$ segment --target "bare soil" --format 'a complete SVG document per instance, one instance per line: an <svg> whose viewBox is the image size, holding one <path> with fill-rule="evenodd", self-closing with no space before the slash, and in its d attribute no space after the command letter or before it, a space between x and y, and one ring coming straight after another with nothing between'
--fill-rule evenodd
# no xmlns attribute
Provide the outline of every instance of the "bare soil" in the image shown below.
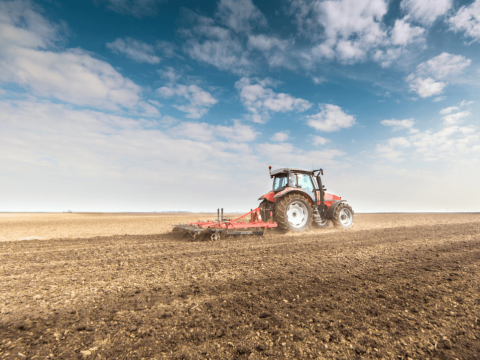
<svg viewBox="0 0 480 360"><path fill-rule="evenodd" d="M171 225L181 222L191 222L208 219L216 216L216 214L182 213L65 213L0 213L0 241L44 239L63 238L90 238L100 236L123 235L141 235L165 233L171 231Z"/></svg>
<svg viewBox="0 0 480 360"><path fill-rule="evenodd" d="M480 352L480 214L358 214L354 230L342 231L331 228L294 235L283 234L273 231L262 237L232 237L215 242L193 242L175 238L172 234L99 236L91 238L61 238L49 240L3 241L0 245L0 359L162 359L478 359Z"/></svg>

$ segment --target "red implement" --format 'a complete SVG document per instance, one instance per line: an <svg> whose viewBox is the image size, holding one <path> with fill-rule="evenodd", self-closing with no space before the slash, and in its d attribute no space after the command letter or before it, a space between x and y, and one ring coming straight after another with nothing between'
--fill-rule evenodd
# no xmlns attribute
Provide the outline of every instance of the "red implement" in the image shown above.
<svg viewBox="0 0 480 360"><path fill-rule="evenodd" d="M230 235L244 235L255 234L259 235L263 234L265 229L278 227L277 223L272 221L263 221L260 214L260 209L259 207L248 212L233 220L223 218L223 207L221 210L221 215L217 209L217 220L197 221L199 222L174 225L174 228L197 232L206 231L211 231L215 233L214 238L217 239L220 232L223 232ZM250 221L239 221L239 220L250 215ZM270 219L272 218L272 214L270 212Z"/></svg>

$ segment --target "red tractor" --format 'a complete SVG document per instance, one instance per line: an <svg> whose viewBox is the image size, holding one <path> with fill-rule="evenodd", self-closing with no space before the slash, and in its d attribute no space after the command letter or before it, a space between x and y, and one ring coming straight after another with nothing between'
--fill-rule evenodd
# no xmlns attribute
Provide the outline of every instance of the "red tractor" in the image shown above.
<svg viewBox="0 0 480 360"><path fill-rule="evenodd" d="M354 220L354 213L352 209L346 202L346 201L335 195L327 193L322 183L320 175L324 175L322 169L310 171L306 170L290 168L283 168L272 171L270 166L269 168L271 178L273 178L273 187L271 191L258 199L263 200L260 205L260 211L262 219L267 219L271 213L279 228L288 231L303 231L309 228L313 221L315 226L321 228L327 227L330 219L334 225L345 229L352 227Z"/></svg>
<svg viewBox="0 0 480 360"><path fill-rule="evenodd" d="M324 175L322 169L310 171L292 168L281 168L273 171L269 168L270 176L273 180L273 187L271 191L260 197L261 203L257 208L233 220L223 218L223 210L217 210L217 220L207 221L199 221L195 223L175 225L175 228L189 231L194 238L201 232L211 235L212 240L219 239L220 233L233 234L262 234L265 229L277 227L285 231L301 232L306 230L313 224L319 228L326 228L331 220L335 227L346 229L352 227L354 222L354 212L348 204L338 196L327 193L322 183L320 175ZM250 214L250 221L239 221Z"/></svg>

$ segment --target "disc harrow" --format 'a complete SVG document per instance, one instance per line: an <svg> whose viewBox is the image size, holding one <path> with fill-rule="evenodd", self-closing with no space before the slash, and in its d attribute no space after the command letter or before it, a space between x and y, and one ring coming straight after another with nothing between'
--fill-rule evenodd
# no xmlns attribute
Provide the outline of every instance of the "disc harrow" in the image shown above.
<svg viewBox="0 0 480 360"><path fill-rule="evenodd" d="M272 212L270 212L270 217L264 221L261 216L261 210L259 207L248 212L233 220L224 218L223 213L223 209L217 209L217 219L204 221L199 220L198 222L174 225L174 230L185 230L195 239L201 235L199 234L207 235L211 232L210 240L219 240L222 236L235 235L263 235L265 230L271 228L277 228L277 223L272 221ZM248 216L250 214L250 221L239 221Z"/></svg>

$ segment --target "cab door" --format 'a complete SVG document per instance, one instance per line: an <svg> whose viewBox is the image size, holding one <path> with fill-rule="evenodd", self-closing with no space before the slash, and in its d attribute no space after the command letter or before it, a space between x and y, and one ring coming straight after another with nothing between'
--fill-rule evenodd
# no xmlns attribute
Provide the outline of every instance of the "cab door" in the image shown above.
<svg viewBox="0 0 480 360"><path fill-rule="evenodd" d="M312 180L310 176L305 174L297 174L297 183L311 198L314 203L320 199L316 199L315 190Z"/></svg>

